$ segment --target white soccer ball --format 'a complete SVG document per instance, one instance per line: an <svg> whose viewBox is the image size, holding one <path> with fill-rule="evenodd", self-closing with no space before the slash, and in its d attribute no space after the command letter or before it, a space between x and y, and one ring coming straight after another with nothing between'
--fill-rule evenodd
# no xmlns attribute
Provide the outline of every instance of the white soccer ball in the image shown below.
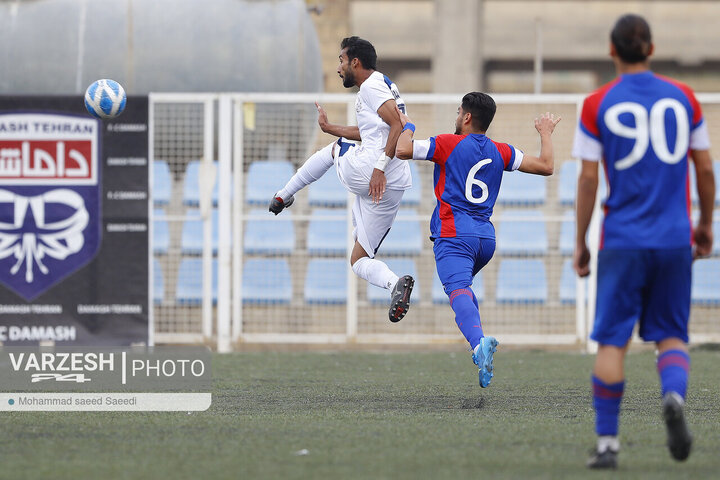
<svg viewBox="0 0 720 480"><path fill-rule="evenodd" d="M102 79L94 82L88 87L85 93L85 105L88 112L95 117L107 119L114 118L121 114L125 108L127 99L126 94L122 86L116 81L109 79Z"/></svg>

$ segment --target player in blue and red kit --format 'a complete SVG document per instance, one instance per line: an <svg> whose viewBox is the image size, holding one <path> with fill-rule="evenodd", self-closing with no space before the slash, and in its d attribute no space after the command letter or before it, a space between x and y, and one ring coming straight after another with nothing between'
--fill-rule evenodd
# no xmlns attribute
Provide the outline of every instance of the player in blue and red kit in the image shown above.
<svg viewBox="0 0 720 480"><path fill-rule="evenodd" d="M456 317L456 323L469 343L472 351L472 359L479 369L479 382L482 387L488 387L493 376L493 355L499 342L494 337L484 336L480 318L478 302L470 287L474 276L489 262L495 250L495 230L490 220L500 187L503 173L515 170L548 176L553 173L554 165L553 149L551 135L559 119L548 113L535 120L535 127L540 134L541 150L539 157L530 156L511 145L490 140L485 134L496 112L495 102L488 94L473 92L465 95L458 110L455 134L440 135L424 140L413 140L415 127L407 116L399 112L403 125L403 130L397 142L396 157L402 159L430 160L435 163L434 176L434 188L437 204L432 216L430 226L437 271Z"/></svg>
<svg viewBox="0 0 720 480"><path fill-rule="evenodd" d="M648 59L653 52L650 28L644 19L636 15L625 15L618 20L612 30L610 51L619 77L586 97L574 141L573 156L583 160L578 184L575 268L580 277L588 275L590 256L585 237L592 214L598 182L598 162L602 161L609 187L609 195L604 206L604 218L598 258L596 318L591 338L599 343L592 379L598 441L596 451L587 463L589 468L617 468L618 420L624 385L623 363L635 323L639 321L639 335L646 341L655 342L658 350L657 365L663 398L663 415L667 426L669 450L676 460L685 460L690 452L692 438L685 422L683 410L690 360L687 350L693 252L691 244L695 242L695 256L708 256L712 247L712 212L715 190L707 127L698 102L689 86L651 72ZM700 204L700 220L692 230L688 154L694 160Z"/></svg>

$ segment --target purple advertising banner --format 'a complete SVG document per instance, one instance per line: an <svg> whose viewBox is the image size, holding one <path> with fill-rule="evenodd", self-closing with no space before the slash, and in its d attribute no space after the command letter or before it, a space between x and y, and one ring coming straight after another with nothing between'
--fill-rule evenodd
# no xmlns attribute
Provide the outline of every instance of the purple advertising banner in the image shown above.
<svg viewBox="0 0 720 480"><path fill-rule="evenodd" d="M82 97L0 96L0 345L127 345L147 343L149 323L148 278L149 249L148 242L148 97L129 97L125 112L114 120L98 120L86 113Z"/></svg>

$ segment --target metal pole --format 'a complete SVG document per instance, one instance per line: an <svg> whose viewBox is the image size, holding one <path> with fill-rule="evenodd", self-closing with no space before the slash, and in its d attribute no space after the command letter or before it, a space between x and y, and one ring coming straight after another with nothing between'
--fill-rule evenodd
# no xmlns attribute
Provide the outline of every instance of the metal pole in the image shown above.
<svg viewBox="0 0 720 480"><path fill-rule="evenodd" d="M202 268L203 282L202 305L202 326L203 336L206 341L212 337L212 285L213 281L212 256L212 188L215 178L211 181L204 182L203 165L200 165L200 208L203 221L203 241ZM209 171L213 171L214 147L214 99L204 101L204 157L201 163L209 165Z"/></svg>
<svg viewBox="0 0 720 480"><path fill-rule="evenodd" d="M230 251L231 235L231 188L232 136L232 98L227 95L222 95L219 100L218 121L218 160L219 164L218 181L218 272L217 335L217 352L222 353L227 353L231 351L230 312L230 291L231 259Z"/></svg>
<svg viewBox="0 0 720 480"><path fill-rule="evenodd" d="M126 63L126 67L125 90L128 92L134 92L134 33L133 0L128 0L127 21L127 42Z"/></svg>
<svg viewBox="0 0 720 480"><path fill-rule="evenodd" d="M542 42L543 38L542 31L542 22L540 18L536 16L535 21L535 41L536 45L534 63L534 93L539 95L542 91L543 58L543 46Z"/></svg>
<svg viewBox="0 0 720 480"><path fill-rule="evenodd" d="M597 291L597 272L600 232L600 226L602 214L601 199L598 191L596 198L593 214L589 227L588 238L588 246L591 254L590 265L590 273L588 281L587 331L590 332L595 319ZM593 353L597 352L597 344L588 338L587 347L587 353Z"/></svg>
<svg viewBox="0 0 720 480"><path fill-rule="evenodd" d="M354 342L357 336L358 328L358 300L357 296L358 282L357 277L353 272L352 268L347 268L347 275L348 294L347 305L347 317L346 336L348 342ZM352 207L355 200L355 195L348 191L347 196L347 233L348 237L347 246L347 262L349 267L354 243L352 233L353 229L352 214ZM348 102L347 107L347 124L352 125L356 124L354 102Z"/></svg>
<svg viewBox="0 0 720 480"><path fill-rule="evenodd" d="M244 177L243 126L243 103L239 101L234 101L233 130L233 191L232 246L233 259L232 280L232 328L231 337L233 342L237 342L240 338L242 331L242 277L243 255L241 246L243 239L242 206Z"/></svg>
<svg viewBox="0 0 720 480"><path fill-rule="evenodd" d="M148 182L148 186L151 196L151 200L148 204L148 273L148 346L154 346L155 338L155 334L154 329L155 325L154 290L154 244L153 240L154 224L154 210L152 202L153 189L154 141L154 104L152 94L148 95L148 171L149 175Z"/></svg>
<svg viewBox="0 0 720 480"><path fill-rule="evenodd" d="M587 330L587 323L588 313L587 308L588 304L587 291L588 278L580 278L579 275L576 279L576 335L581 344L587 349L589 340ZM582 163L580 159L576 159L577 164L576 173L576 192L578 183L577 179L580 173ZM576 118L580 119L583 101L578 101L576 108ZM577 230L577 221L575 221L575 233Z"/></svg>
<svg viewBox="0 0 720 480"><path fill-rule="evenodd" d="M87 8L86 0L83 0L80 7L80 14L78 22L78 41L76 67L76 93L80 94L84 93L82 81L84 66L84 43L86 26Z"/></svg>

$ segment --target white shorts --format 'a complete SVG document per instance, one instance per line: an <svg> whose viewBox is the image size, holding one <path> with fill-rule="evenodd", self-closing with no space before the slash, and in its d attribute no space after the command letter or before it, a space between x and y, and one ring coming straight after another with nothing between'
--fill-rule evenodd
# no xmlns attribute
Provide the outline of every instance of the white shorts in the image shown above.
<svg viewBox="0 0 720 480"><path fill-rule="evenodd" d="M400 190L386 190L378 204L374 203L366 188L364 195L357 194L352 208L354 229L353 238L358 241L370 258L374 258L382 242L389 231L395 219L404 192Z"/></svg>
<svg viewBox="0 0 720 480"><path fill-rule="evenodd" d="M349 191L358 195L367 194L371 178L377 158L377 154L369 151L358 145L342 138L333 144L333 159L341 182ZM386 169L385 174L387 182L387 189L399 190L403 191L412 187L412 178L408 161L393 159Z"/></svg>
<svg viewBox="0 0 720 480"><path fill-rule="evenodd" d="M384 238L388 234L397 214L404 191L403 189L386 189L380 202L375 204L369 194L369 182L374 166L365 159L360 157L364 154L361 148L342 139L335 143L333 154L338 176L342 184L351 192L355 194L356 198L352 209L354 230L353 237L363 248L370 258L374 258Z"/></svg>
<svg viewBox="0 0 720 480"><path fill-rule="evenodd" d="M338 176L342 184L351 192L357 195L368 192L370 179L372 174L373 168L371 164L358 157L360 149L356 144L341 139L333 145L333 156ZM344 143L341 149L340 142Z"/></svg>

